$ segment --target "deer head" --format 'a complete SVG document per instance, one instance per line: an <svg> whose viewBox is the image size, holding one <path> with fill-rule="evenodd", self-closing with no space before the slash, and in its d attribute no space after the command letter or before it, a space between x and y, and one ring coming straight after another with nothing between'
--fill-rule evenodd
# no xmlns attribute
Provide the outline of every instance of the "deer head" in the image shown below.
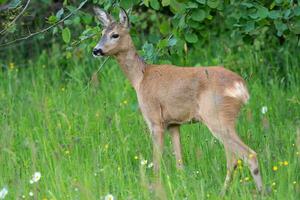
<svg viewBox="0 0 300 200"><path fill-rule="evenodd" d="M94 7L94 11L97 17L101 23L103 27L102 36L100 40L96 46L93 50L93 55L96 56L117 55L119 53L126 50L131 47L131 39L129 33L129 19L127 14L125 10L121 8L120 11L119 15L120 21L118 22L115 21L112 16L105 11L101 9Z"/></svg>

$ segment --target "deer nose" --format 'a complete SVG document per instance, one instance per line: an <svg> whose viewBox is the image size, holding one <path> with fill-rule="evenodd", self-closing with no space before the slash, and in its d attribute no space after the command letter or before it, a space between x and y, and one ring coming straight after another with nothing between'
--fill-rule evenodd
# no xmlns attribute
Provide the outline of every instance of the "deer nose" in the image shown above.
<svg viewBox="0 0 300 200"><path fill-rule="evenodd" d="M103 56L104 54L101 48L97 49L98 48L94 48L93 51L93 55L97 56L101 56L99 55Z"/></svg>

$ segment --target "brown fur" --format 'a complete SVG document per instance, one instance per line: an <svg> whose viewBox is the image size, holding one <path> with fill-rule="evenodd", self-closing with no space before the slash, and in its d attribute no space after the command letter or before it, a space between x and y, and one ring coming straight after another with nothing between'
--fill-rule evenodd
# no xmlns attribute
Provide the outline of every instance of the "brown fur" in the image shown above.
<svg viewBox="0 0 300 200"><path fill-rule="evenodd" d="M238 158L242 158L249 166L258 189L261 190L262 186L262 182L259 173L256 153L243 143L236 133L235 126L236 120L241 107L249 98L249 94L245 85L245 81L237 74L223 67L179 67L171 65L153 65L147 64L138 56L128 31L129 29L121 24L113 23L110 28L104 31L104 36L109 36L112 32L120 34L120 38L116 41L112 39L112 41L99 42L101 48L106 55L113 55L118 61L122 70L133 86L137 94L138 101L143 115L151 131L154 143L153 154L154 169L158 173L160 166L160 158L162 153L163 145L164 132L167 128L171 134L178 168L182 168L182 157L181 153L179 131L180 125L188 122L195 121L203 122L211 131L215 137L219 139L224 145L227 159L227 174L224 185L223 192L225 192ZM121 13L123 21L124 14Z"/></svg>

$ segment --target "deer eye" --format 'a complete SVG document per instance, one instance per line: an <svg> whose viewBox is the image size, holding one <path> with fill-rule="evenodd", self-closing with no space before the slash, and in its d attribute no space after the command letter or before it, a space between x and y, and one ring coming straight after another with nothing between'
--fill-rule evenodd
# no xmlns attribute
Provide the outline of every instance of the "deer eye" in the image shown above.
<svg viewBox="0 0 300 200"><path fill-rule="evenodd" d="M110 37L114 38L118 38L119 36L119 34L112 34L112 36Z"/></svg>

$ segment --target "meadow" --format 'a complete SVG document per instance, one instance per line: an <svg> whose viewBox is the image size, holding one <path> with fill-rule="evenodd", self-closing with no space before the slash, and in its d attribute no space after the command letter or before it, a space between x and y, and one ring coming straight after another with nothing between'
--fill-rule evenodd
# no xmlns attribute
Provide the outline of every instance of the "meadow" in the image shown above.
<svg viewBox="0 0 300 200"><path fill-rule="evenodd" d="M114 59L110 58L99 72L95 73L104 59L95 59L89 54L74 60L60 59L62 55L58 52L41 51L39 56L22 64L7 61L0 75L0 190L5 187L8 192L5 199L36 199L49 200L104 199L109 193L116 199L156 199L154 193L148 188L153 179L152 162L152 143L150 135L139 110L134 90L125 78ZM251 95L251 99L241 112L238 125L239 136L258 153L261 171L266 193L258 195L247 167L240 161L230 188L224 199L300 199L300 117L300 89L297 74L290 71L289 85L277 77L261 79L266 74L262 71L260 76L256 75L251 76L251 66L264 65L265 60L260 56L256 56L251 52L238 59L227 56L220 60L207 54L201 54L198 60L194 59L191 65L211 65L223 63L246 78ZM181 137L185 169L181 171L176 170L170 137L166 134L162 174L163 190L160 195L162 199L220 199L219 193L224 181L226 170L225 153L222 145L215 139L203 124L188 124L182 127ZM291 69L296 69L299 63L289 63ZM236 66L229 64L235 61L242 61ZM70 62L66 67L59 60ZM38 171L42 177L32 177ZM242 65L247 67L247 73L243 71Z"/></svg>

